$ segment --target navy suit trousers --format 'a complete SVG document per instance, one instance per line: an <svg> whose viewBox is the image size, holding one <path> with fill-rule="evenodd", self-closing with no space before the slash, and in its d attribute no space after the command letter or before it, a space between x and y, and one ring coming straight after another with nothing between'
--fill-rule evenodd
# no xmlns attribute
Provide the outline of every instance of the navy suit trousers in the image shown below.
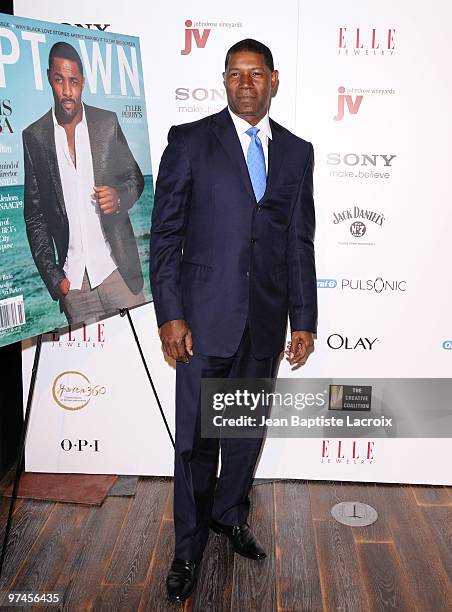
<svg viewBox="0 0 452 612"><path fill-rule="evenodd" d="M177 361L176 372L176 439L174 481L174 523L176 536L175 557L200 562L208 537L211 517L224 525L242 525L247 519L250 507L249 494L256 464L263 443L263 438L234 438L214 439L201 437L201 378L275 378L280 355L257 360L252 353L248 324L235 354L227 358L196 355L190 358L188 365ZM217 481L218 456L221 447L221 470Z"/></svg>

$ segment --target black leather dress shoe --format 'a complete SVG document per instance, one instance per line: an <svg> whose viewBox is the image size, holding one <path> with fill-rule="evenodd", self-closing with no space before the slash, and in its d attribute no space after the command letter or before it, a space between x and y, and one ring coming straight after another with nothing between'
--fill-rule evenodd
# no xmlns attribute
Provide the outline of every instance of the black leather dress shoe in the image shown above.
<svg viewBox="0 0 452 612"><path fill-rule="evenodd" d="M212 519L210 526L213 531L226 535L231 542L235 552L245 557L256 560L262 560L266 558L266 554L262 547L255 537L247 523L241 525L231 526L223 525Z"/></svg>
<svg viewBox="0 0 452 612"><path fill-rule="evenodd" d="M174 558L166 580L167 593L170 601L175 602L181 602L189 597L194 590L196 585L197 571L198 568L195 562Z"/></svg>

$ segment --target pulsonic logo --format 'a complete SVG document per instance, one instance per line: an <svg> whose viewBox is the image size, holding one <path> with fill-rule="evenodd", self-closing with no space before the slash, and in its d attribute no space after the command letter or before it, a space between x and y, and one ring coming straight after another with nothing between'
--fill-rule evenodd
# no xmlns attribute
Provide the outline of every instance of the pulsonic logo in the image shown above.
<svg viewBox="0 0 452 612"><path fill-rule="evenodd" d="M346 90L344 86L340 86L338 89L338 107L337 114L333 118L333 120L338 121L343 120L345 113L345 106L347 107L348 111L351 115L356 115L360 109L363 99L363 95L358 95L354 98L350 95L344 95Z"/></svg>
<svg viewBox="0 0 452 612"><path fill-rule="evenodd" d="M372 291L378 294L385 292L406 292L407 280L386 280L381 277L377 277L374 279L341 279L341 290L366 291Z"/></svg>
<svg viewBox="0 0 452 612"><path fill-rule="evenodd" d="M372 55L377 56L392 56L395 51L395 28L378 29L376 28L364 28L358 27L354 28L340 27L338 41L338 54L343 55L358 56L363 55L368 56Z"/></svg>
<svg viewBox="0 0 452 612"><path fill-rule="evenodd" d="M196 28L192 28L193 22L189 19L185 21L185 47L180 52L181 55L187 55L191 53L192 49L192 39L194 42L196 47L201 49L205 48L208 39L211 31L210 28L203 29L202 35L200 30Z"/></svg>

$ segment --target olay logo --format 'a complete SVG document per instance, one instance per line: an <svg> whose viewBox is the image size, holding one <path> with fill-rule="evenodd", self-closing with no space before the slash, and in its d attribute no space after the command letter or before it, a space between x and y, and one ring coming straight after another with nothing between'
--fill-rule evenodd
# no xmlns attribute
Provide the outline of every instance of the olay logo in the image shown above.
<svg viewBox="0 0 452 612"><path fill-rule="evenodd" d="M358 113L360 107L363 99L363 95L358 95L354 98L350 95L344 95L346 90L344 86L340 86L338 89L338 107L337 114L332 118L336 121L343 120L345 107L346 106L350 114L354 115Z"/></svg>
<svg viewBox="0 0 452 612"><path fill-rule="evenodd" d="M187 55L191 53L192 49L192 40L193 40L197 48L205 48L208 39L211 31L211 29L204 29L201 34L200 30L196 28L192 28L193 22L190 20L186 20L185 23L186 28L185 31L185 48L181 50L180 54Z"/></svg>

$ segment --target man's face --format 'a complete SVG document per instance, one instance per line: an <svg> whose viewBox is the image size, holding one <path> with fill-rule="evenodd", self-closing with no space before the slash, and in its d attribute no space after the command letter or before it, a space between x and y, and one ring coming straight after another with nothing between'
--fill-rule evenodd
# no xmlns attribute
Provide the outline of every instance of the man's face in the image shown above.
<svg viewBox="0 0 452 612"><path fill-rule="evenodd" d="M265 62L264 56L259 53L248 51L240 51L230 56L228 65L223 77L227 95L228 105L233 112L253 125L257 124L268 111L272 95L276 88L278 79L278 71L270 71Z"/></svg>
<svg viewBox="0 0 452 612"><path fill-rule="evenodd" d="M59 57L54 57L51 67L48 71L48 78L53 94L55 105L55 111L57 119L60 123L70 123L82 112L81 97L84 85L84 80L79 68L77 62Z"/></svg>

